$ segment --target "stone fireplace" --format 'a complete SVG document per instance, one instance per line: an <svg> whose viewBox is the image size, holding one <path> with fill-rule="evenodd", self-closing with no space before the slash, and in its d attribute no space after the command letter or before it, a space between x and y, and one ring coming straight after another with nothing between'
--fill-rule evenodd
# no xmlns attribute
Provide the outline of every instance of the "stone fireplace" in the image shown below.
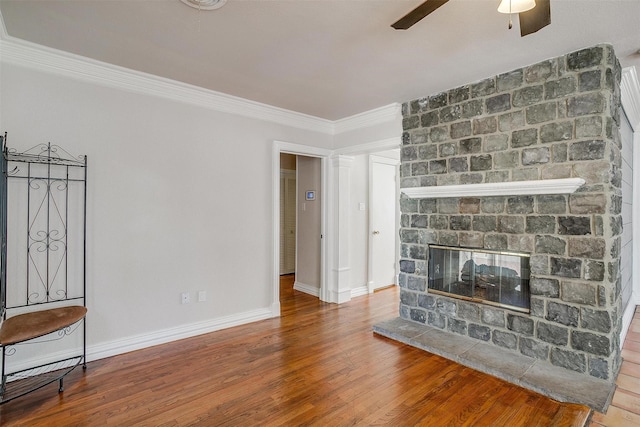
<svg viewBox="0 0 640 427"><path fill-rule="evenodd" d="M469 338L514 354L523 355L591 378L613 382L620 366L620 317L621 151L619 129L621 68L610 45L598 45L427 97L416 99L403 105L403 145L401 151L401 195L400 318L415 325ZM526 253L529 271L529 306L525 311L498 304L480 304L472 299L458 299L430 289L429 246ZM547 193L541 190L549 180L577 179L582 183L572 190ZM526 192L498 194L479 190L516 182L525 183ZM435 196L421 196L432 189L440 190Z"/></svg>

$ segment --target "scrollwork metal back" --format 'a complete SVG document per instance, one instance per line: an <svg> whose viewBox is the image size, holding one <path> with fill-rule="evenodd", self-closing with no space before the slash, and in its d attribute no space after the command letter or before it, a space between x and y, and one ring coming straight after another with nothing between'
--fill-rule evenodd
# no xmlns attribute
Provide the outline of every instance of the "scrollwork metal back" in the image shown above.
<svg viewBox="0 0 640 427"><path fill-rule="evenodd" d="M68 270L69 230L69 202L71 197L75 200L76 195L75 190L70 197L70 181L77 181L86 186L86 171L84 179L78 179L72 169L86 168L86 156L74 156L60 146L49 143L37 145L23 152L7 148L6 141L2 141L5 167L3 171L7 178L25 179L27 183L26 190L27 215L26 232L26 291L21 304L32 305L66 300L70 298Z"/></svg>
<svg viewBox="0 0 640 427"><path fill-rule="evenodd" d="M71 164L84 165L85 156L74 156L61 147L61 146L49 143L41 143L23 152L19 152L14 149L6 149L7 155L11 158L22 158L26 161L47 164Z"/></svg>
<svg viewBox="0 0 640 427"><path fill-rule="evenodd" d="M45 178L39 177L29 179L28 193L29 203L32 207L33 215L29 220L27 253L29 261L27 274L29 290L27 304L35 304L54 301L65 300L68 294L66 279L67 242L67 220L68 182L61 179L49 177Z"/></svg>

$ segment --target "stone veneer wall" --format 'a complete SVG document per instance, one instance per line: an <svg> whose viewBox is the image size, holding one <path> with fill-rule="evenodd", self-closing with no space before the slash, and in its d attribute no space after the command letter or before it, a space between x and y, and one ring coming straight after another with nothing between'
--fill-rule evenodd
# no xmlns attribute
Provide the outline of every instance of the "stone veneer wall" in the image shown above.
<svg viewBox="0 0 640 427"><path fill-rule="evenodd" d="M480 340L575 371L611 381L615 378L620 366L619 335L621 324L620 302L621 152L619 129L621 68L610 45L598 45L431 96L414 100L403 105L403 145L401 151L401 188L411 187L581 177L587 183L572 195L554 195L428 199L401 198L400 317ZM432 243L463 247L523 251L531 254L531 313L527 314L428 293L427 288L428 245Z"/></svg>

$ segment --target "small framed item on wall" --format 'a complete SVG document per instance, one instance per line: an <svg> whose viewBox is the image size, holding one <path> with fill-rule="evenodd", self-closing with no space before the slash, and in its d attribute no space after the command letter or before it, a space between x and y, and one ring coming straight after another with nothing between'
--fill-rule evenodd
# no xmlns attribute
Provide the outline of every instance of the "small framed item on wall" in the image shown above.
<svg viewBox="0 0 640 427"><path fill-rule="evenodd" d="M307 201L311 201L315 200L316 195L314 194L317 193L313 190L309 190L305 192L305 198Z"/></svg>

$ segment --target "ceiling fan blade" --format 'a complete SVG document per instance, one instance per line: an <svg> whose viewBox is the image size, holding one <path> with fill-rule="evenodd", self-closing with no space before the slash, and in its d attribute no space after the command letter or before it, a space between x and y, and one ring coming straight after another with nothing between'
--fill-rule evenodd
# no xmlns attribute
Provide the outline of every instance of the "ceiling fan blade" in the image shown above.
<svg viewBox="0 0 640 427"><path fill-rule="evenodd" d="M391 25L394 29L401 30L405 30L409 28L431 13L449 1L450 0L426 0L421 4L413 10L396 22Z"/></svg>
<svg viewBox="0 0 640 427"><path fill-rule="evenodd" d="M523 37L538 31L551 23L551 19L550 0L536 0L536 6L532 9L528 11L519 13L521 36Z"/></svg>

